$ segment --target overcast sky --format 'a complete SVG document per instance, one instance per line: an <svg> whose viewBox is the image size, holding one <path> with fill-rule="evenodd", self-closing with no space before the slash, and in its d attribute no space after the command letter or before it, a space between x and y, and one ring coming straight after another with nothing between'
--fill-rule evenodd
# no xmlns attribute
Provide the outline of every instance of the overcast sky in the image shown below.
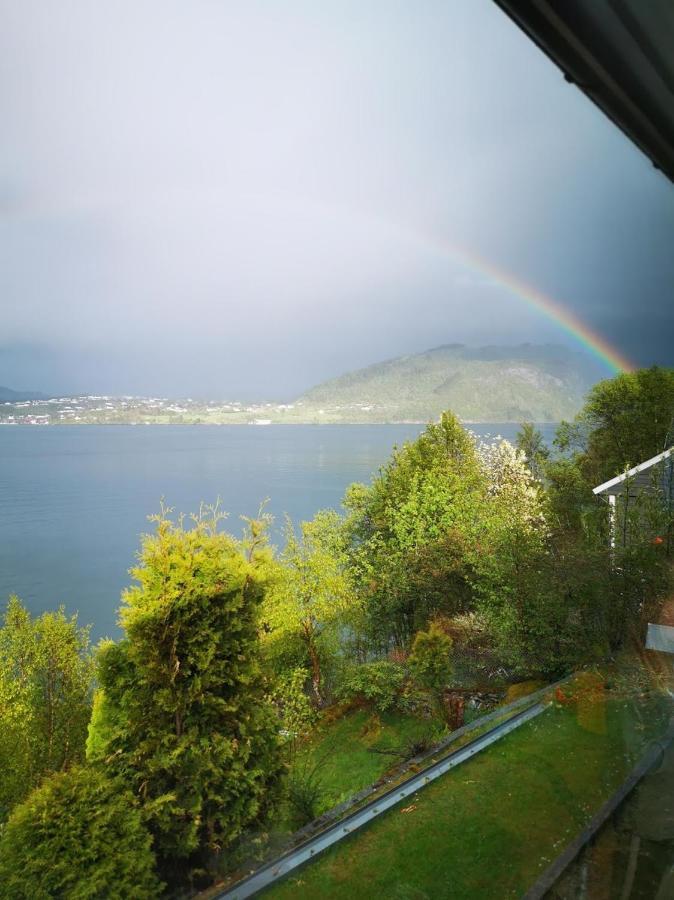
<svg viewBox="0 0 674 900"><path fill-rule="evenodd" d="M418 237L425 234L460 242L563 303L638 364L674 363L674 188L488 0L240 0L58 0L0 0L0 384L23 389L284 399L331 375L387 357L453 342L569 341L555 324Z"/></svg>

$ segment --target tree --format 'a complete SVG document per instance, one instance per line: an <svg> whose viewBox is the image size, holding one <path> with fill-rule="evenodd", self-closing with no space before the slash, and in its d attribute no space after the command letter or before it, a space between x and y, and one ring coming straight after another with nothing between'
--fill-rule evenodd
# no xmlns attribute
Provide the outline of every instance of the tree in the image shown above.
<svg viewBox="0 0 674 900"><path fill-rule="evenodd" d="M300 665L307 665L310 671L314 700L317 705L322 704L323 663L326 657L334 653L340 637L340 628L354 607L354 596L344 568L344 549L339 515L331 511L317 513L313 521L300 523L299 535L288 518L284 532L285 544L275 578L265 598L263 617L267 645L272 647L270 652L280 653L279 646L291 641L300 645L304 658L298 661Z"/></svg>
<svg viewBox="0 0 674 900"><path fill-rule="evenodd" d="M533 672L551 673L567 666L573 642L570 638L570 627L581 601L565 591L566 576L562 576L561 554L555 550L548 521L547 501L542 487L526 465L523 452L506 441L496 445L480 445L479 453L488 483L488 501L481 511L481 532L475 546L471 570L477 609L487 624L502 664L521 674Z"/></svg>
<svg viewBox="0 0 674 900"><path fill-rule="evenodd" d="M478 454L483 472L487 481L487 495L491 505L524 528L545 528L545 517L543 509L541 485L533 475L529 467L524 453L505 440L495 444L481 443L478 447Z"/></svg>
<svg viewBox="0 0 674 900"><path fill-rule="evenodd" d="M144 537L137 567L132 571L137 583L124 593L120 619L126 636L118 643L107 642L98 652L98 674L102 692L91 727L90 748L92 761L101 761L140 797L163 872L202 866L210 853L230 845L246 828L263 819L275 802L281 771L278 728L274 714L265 697L266 689L259 663L258 622L269 562L262 524L252 521L250 538L243 545L218 529L221 513L205 507L192 521L192 528L171 520L167 509L154 519L157 533Z"/></svg>
<svg viewBox="0 0 674 900"><path fill-rule="evenodd" d="M550 453L549 449L545 444L541 431L531 422L521 422L520 429L516 436L516 448L521 451L528 466L533 475L539 480L542 478L545 464L549 457Z"/></svg>
<svg viewBox="0 0 674 900"><path fill-rule="evenodd" d="M562 423L558 430L555 442L562 451L573 454L588 484L595 486L621 473L626 469L648 459L664 450L666 441L674 442L674 370L654 367L629 373L622 373L614 378L601 381L592 388L583 408L572 423Z"/></svg>
<svg viewBox="0 0 674 900"><path fill-rule="evenodd" d="M451 413L444 413L439 422L428 426L418 439L396 450L369 487L363 485L351 486L344 501L349 513L346 527L350 536L351 569L364 601L364 624L372 650L376 653L387 652L392 645L405 649L416 631L424 627L436 613L454 614L468 608L472 599L467 569L467 547L472 543L481 505L485 499L486 484L476 452L474 441Z"/></svg>
<svg viewBox="0 0 674 900"><path fill-rule="evenodd" d="M52 775L14 810L0 837L0 891L4 900L30 900L65 897L75 900L93 900L104 897L114 900L149 900L160 895L162 886L156 876L150 836L142 821L138 805L129 791L123 791L101 771L88 767L76 767L67 772Z"/></svg>
<svg viewBox="0 0 674 900"><path fill-rule="evenodd" d="M89 650L89 628L78 627L76 615L68 620L62 608L34 618L14 595L9 600L0 631L0 772L0 822L7 816L13 805L25 797L46 774L66 769L84 757L87 724L91 711L93 666Z"/></svg>
<svg viewBox="0 0 674 900"><path fill-rule="evenodd" d="M671 553L672 513L671 498L657 497L658 491L643 493L626 503L624 497L619 498L616 513L620 534L609 565L608 557L608 512L604 502L593 496L593 487L656 455L674 441L674 370L654 367L622 374L598 383L589 393L586 404L572 423L561 423L554 442L562 454L545 465L549 504L549 521L557 543L567 548L575 544L574 555L587 558L583 569L591 574L595 587L610 585L612 601L604 616L607 627L605 637L613 648L619 646L629 632L642 629L644 615L656 609L660 598L666 593L670 576L668 558ZM663 546L653 546L650 541L659 534L664 535Z"/></svg>

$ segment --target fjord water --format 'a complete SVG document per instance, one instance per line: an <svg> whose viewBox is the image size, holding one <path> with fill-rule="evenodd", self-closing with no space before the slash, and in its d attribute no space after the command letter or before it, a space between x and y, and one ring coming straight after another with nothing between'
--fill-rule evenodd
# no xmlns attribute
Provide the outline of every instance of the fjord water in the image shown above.
<svg viewBox="0 0 674 900"><path fill-rule="evenodd" d="M263 500L275 520L273 539L278 542L284 512L295 521L311 518L319 508L339 507L346 486L354 481L368 481L396 446L418 436L423 425L359 425L295 426L100 426L0 427L0 609L11 593L16 593L34 614L64 604L68 613L79 612L80 624L92 624L92 638L119 636L116 620L121 590L132 582L127 571L134 563L141 533L152 529L146 517L159 510L161 498L178 511L196 512L201 501L212 503L219 497L230 517L223 527L239 536L242 528L241 515L254 516ZM514 424L470 426L477 434L513 438L518 428ZM546 426L543 431L548 440L554 427Z"/></svg>

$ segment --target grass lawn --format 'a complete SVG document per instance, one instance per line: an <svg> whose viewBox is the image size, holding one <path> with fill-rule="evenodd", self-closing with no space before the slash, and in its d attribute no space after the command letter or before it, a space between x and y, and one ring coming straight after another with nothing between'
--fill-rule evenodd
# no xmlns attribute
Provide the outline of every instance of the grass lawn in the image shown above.
<svg viewBox="0 0 674 900"><path fill-rule="evenodd" d="M428 735L435 729L436 735L439 722L395 712L379 714L369 709L352 709L335 720L327 719L316 728L309 740L298 749L294 763L295 770L308 772L315 769L322 791L320 812L326 811L376 781L392 767L403 760L404 754L383 753L378 751L402 751L412 743Z"/></svg>
<svg viewBox="0 0 674 900"><path fill-rule="evenodd" d="M321 856L315 863L297 871L267 893L278 898L398 898L402 900L429 898L503 898L520 896L617 787L649 741L665 729L672 706L660 697L629 700L606 691L567 706L554 706L473 759L429 785L412 800L408 799L360 832ZM364 783L377 776L375 761L370 769L354 760L362 754L362 745L341 750L340 760L329 779L335 790L362 777ZM368 716L360 713L343 724L358 736ZM339 766L350 769L348 775L336 773Z"/></svg>

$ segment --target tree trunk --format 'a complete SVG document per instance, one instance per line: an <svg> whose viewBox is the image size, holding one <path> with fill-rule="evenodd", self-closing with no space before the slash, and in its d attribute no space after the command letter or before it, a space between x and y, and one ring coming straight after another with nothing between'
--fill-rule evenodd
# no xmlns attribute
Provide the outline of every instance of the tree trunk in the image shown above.
<svg viewBox="0 0 674 900"><path fill-rule="evenodd" d="M316 705L321 706L323 701L320 690L321 682L321 673L320 662L314 642L310 640L308 644L308 650L311 662L312 678L312 687L314 694Z"/></svg>

